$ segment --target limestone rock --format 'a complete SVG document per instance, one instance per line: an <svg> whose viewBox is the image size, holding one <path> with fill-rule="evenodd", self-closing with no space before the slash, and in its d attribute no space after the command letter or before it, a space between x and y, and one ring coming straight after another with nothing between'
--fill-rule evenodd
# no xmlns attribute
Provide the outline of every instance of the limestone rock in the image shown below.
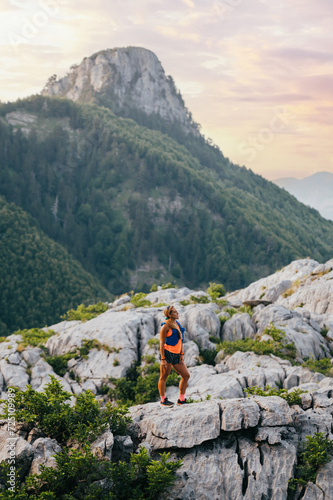
<svg viewBox="0 0 333 500"><path fill-rule="evenodd" d="M147 405L132 407L130 411L132 418L138 424L140 432L139 436L150 444L153 450L172 448L191 448L206 441L217 438L220 433L220 422L219 407L216 401L209 401L201 403L193 404L187 406L179 407L175 406L167 409L159 406L159 404L153 403Z"/></svg>
<svg viewBox="0 0 333 500"><path fill-rule="evenodd" d="M129 295L125 295L121 297L113 302L112 307L114 308L118 306L123 305L129 302L130 302L131 298Z"/></svg>
<svg viewBox="0 0 333 500"><path fill-rule="evenodd" d="M50 381L51 375L55 377L61 384L65 390L71 393L71 388L67 381L63 378L57 375L52 368L45 360L41 359L31 368L31 379L30 383L33 390L43 391L45 387Z"/></svg>
<svg viewBox="0 0 333 500"><path fill-rule="evenodd" d="M211 396L211 398L226 398L226 399L243 397L243 392L241 383L235 376L229 376L229 373L217 373L214 367L206 365L202 365L189 368L190 377L186 394L187 397L191 397L196 400L206 398L207 396ZM167 388L166 393L167 397L171 400L177 399L179 392L178 388L172 386Z"/></svg>
<svg viewBox="0 0 333 500"><path fill-rule="evenodd" d="M118 461L119 460L124 461L128 461L130 458L130 454L134 452L134 447L133 442L130 436L114 436L114 444L112 452L112 456L114 461ZM149 443L145 442L145 448L151 448ZM143 446L143 443L140 443L140 446Z"/></svg>
<svg viewBox="0 0 333 500"><path fill-rule="evenodd" d="M34 448L23 438L17 435L13 436L9 432L6 427L1 429L0 430L0 462L4 461L15 456L15 461L16 465L20 470L20 474L22 478L30 467L31 462L33 458L34 452Z"/></svg>
<svg viewBox="0 0 333 500"><path fill-rule="evenodd" d="M231 341L240 340L246 338L254 338L256 334L256 327L252 322L250 316L246 312L241 314L236 314L234 315L224 323L221 337L223 341Z"/></svg>
<svg viewBox="0 0 333 500"><path fill-rule="evenodd" d="M193 341L189 341L183 344L184 358L185 364L188 368L196 366L198 364L199 354L199 349L198 345L194 342Z"/></svg>
<svg viewBox="0 0 333 500"><path fill-rule="evenodd" d="M29 366L33 366L41 359L42 349L41 349L37 347L32 347L34 348L28 348L23 351L21 355L23 359Z"/></svg>
<svg viewBox="0 0 333 500"><path fill-rule="evenodd" d="M219 402L220 407L222 410L222 414L221 429L225 431L234 431L258 426L259 418L260 418L259 406L253 401L249 399L233 399Z"/></svg>
<svg viewBox="0 0 333 500"><path fill-rule="evenodd" d="M182 311L180 311L180 323L186 330L189 336L190 340L194 340L198 342L202 349L215 349L216 345L209 341L209 336L214 336L220 338L221 323L215 312L217 306L213 304L197 304L195 305L191 305L184 307Z"/></svg>
<svg viewBox="0 0 333 500"><path fill-rule="evenodd" d="M311 482L306 486L306 487L304 495L302 498L304 500L325 500L324 494L322 490L317 486Z"/></svg>
<svg viewBox="0 0 333 500"><path fill-rule="evenodd" d="M90 445L91 452L99 459L107 458L107 460L111 460L112 454L112 450L114 442L114 437L109 427Z"/></svg>
<svg viewBox="0 0 333 500"><path fill-rule="evenodd" d="M299 407L294 407L293 414L293 423L296 430L299 436L300 440L305 440L307 435L312 435L317 432L323 432L326 438L333 439L332 430L333 419L332 415L323 410L319 408L314 410L310 408L304 411Z"/></svg>
<svg viewBox="0 0 333 500"><path fill-rule="evenodd" d="M226 300L233 300L237 299L243 302L247 300L264 299L275 301L289 288L291 284L309 274L318 266L318 262L311 259L301 259L293 262L279 271L267 277L261 279L251 284L247 288L226 295Z"/></svg>
<svg viewBox="0 0 333 500"><path fill-rule="evenodd" d="M258 405L260 409L261 418L260 419L260 425L263 427L285 426L291 425L293 421L292 418L292 414L289 406L287 402L281 398L276 396L265 397L261 396L252 396L254 400Z"/></svg>
<svg viewBox="0 0 333 500"><path fill-rule="evenodd" d="M10 386L18 387L19 389L24 390L26 386L29 382L29 377L24 368L18 365L13 365L9 363L4 359L1 359L0 364L0 370L2 374L5 381L7 387Z"/></svg>
<svg viewBox="0 0 333 500"><path fill-rule="evenodd" d="M316 484L324 494L324 500L332 500L333 496L333 459L332 461L320 468L316 480Z"/></svg>
<svg viewBox="0 0 333 500"><path fill-rule="evenodd" d="M34 441L32 445L34 449L34 454L30 469L29 474L40 474L40 464L49 467L56 468L56 462L54 456L57 453L61 451L61 447L55 439L47 438L39 438Z"/></svg>
<svg viewBox="0 0 333 500"><path fill-rule="evenodd" d="M79 323L70 328L65 323L63 332L50 338L46 344L52 355L75 351L77 347L82 345L84 339L95 339L106 346L108 350L103 349L91 351L88 360L81 360L73 369L75 374L81 377L104 378L111 376L118 378L124 376L133 363L137 361L149 339L154 336L154 320L153 315L146 312L139 312L135 310L116 312L111 309L95 318L84 323Z"/></svg>
<svg viewBox="0 0 333 500"><path fill-rule="evenodd" d="M282 500L287 500L288 479L292 477L294 467L296 460L296 448L285 440L273 446L265 443L260 447L248 439L231 437L229 440L217 441L209 448L204 446L183 456L183 464L177 473L178 479L173 486L163 498L169 500L184 499L208 500L212 499L239 500L260 500L267 498ZM178 458L177 453L174 458Z"/></svg>

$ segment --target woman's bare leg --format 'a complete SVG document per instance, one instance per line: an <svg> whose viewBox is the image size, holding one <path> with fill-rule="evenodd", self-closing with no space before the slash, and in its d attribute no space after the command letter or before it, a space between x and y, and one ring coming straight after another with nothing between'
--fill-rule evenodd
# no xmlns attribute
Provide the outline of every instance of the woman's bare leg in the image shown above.
<svg viewBox="0 0 333 500"><path fill-rule="evenodd" d="M170 373L172 365L169 362L167 365L163 365L161 362L160 369L160 378L158 384L158 389L161 397L164 397L165 395L166 380Z"/></svg>
<svg viewBox="0 0 333 500"><path fill-rule="evenodd" d="M173 365L173 366L175 370L181 377L180 384L179 383L180 394L184 395L186 390L189 378L190 378L190 374L187 369L185 365L186 364L175 364L177 365Z"/></svg>

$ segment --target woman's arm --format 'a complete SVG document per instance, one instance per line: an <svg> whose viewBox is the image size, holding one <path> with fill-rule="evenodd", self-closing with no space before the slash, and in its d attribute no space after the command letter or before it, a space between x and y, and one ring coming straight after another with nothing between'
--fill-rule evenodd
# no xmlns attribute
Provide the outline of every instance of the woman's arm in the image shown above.
<svg viewBox="0 0 333 500"><path fill-rule="evenodd" d="M160 356L162 361L165 357L165 353L164 346L167 333L170 328L168 325L163 325L163 326L160 333Z"/></svg>

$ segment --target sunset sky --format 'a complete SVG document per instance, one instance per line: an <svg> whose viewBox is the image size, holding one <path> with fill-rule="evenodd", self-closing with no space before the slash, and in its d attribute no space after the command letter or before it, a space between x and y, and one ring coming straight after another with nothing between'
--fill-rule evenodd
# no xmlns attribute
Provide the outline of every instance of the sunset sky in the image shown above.
<svg viewBox="0 0 333 500"><path fill-rule="evenodd" d="M0 76L1 80L0 101L14 100L39 92L51 74L63 76L72 64L102 49L127 46L142 46L155 52L167 73L172 75L196 121L202 125L202 132L217 144L231 161L247 167L269 179L290 176L301 178L319 171L333 172L332 128L333 120L333 4L332 0L120 0L0 0L1 17L0 44L1 55Z"/></svg>

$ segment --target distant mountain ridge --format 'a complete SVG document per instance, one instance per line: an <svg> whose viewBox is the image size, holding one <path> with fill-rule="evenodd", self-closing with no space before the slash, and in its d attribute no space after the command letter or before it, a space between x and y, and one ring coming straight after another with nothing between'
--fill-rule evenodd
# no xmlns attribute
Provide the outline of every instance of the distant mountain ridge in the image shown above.
<svg viewBox="0 0 333 500"><path fill-rule="evenodd" d="M333 174L328 172L319 172L303 179L298 179L290 177L277 179L272 181L280 187L285 189L303 203L313 208L317 209L322 216L333 221Z"/></svg>
<svg viewBox="0 0 333 500"><path fill-rule="evenodd" d="M158 115L169 123L176 122L181 125L184 131L198 134L197 129L171 76L166 76L163 67L155 54L147 49L135 47L102 50L89 57L85 57L79 65L73 65L69 73L64 77L57 80L55 75L50 78L42 91L42 95L49 96L65 97L76 102L94 102L98 104L105 105L114 111L126 116L130 111L139 110L149 115Z"/></svg>

